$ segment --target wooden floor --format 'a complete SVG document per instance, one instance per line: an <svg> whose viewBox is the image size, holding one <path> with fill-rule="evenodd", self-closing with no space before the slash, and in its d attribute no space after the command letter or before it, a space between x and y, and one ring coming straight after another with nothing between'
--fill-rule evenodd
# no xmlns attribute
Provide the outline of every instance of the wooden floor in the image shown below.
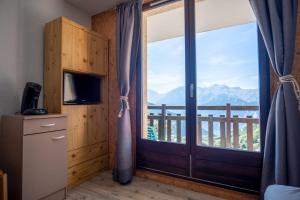
<svg viewBox="0 0 300 200"><path fill-rule="evenodd" d="M112 177L110 172L104 172L88 181L69 191L68 194L67 200L223 200L223 199L179 188L169 185L159 183L146 179L138 177L134 177L133 181L130 185L124 186L118 184L112 181Z"/></svg>

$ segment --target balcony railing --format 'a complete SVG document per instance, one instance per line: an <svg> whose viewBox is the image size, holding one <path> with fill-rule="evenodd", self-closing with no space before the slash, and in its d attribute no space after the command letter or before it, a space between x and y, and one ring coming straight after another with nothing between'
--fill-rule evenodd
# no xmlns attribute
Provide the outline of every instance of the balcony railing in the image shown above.
<svg viewBox="0 0 300 200"><path fill-rule="evenodd" d="M197 145L218 146L224 148L228 148L241 149L251 151L259 151L259 142L261 141L254 140L254 126L259 125L259 118L256 118L252 115L240 116L234 113L240 112L241 113L251 112L253 113L259 111L259 106L233 106L228 104L225 106L197 106L197 113L206 112L215 113L220 111L225 114L219 115L207 114L206 116L199 114L197 116ZM185 138L182 133L183 122L187 119L183 111L186 109L185 106L170 106L163 104L162 105L148 106L148 139L154 139L154 140L171 142L184 143ZM149 137L149 131L158 135L154 138ZM242 133L246 141L242 141L241 140ZM207 129L203 129L206 124ZM214 133L216 129L219 133ZM256 146L254 147L255 142ZM244 142L244 144L240 145Z"/></svg>

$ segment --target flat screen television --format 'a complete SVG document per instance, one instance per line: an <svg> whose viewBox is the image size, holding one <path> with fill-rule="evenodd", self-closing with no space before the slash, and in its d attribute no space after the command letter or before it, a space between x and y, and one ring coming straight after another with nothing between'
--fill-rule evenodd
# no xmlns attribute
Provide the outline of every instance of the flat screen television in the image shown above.
<svg viewBox="0 0 300 200"><path fill-rule="evenodd" d="M96 75L87 74L81 73L68 72L64 72L64 81L63 98L64 104L96 104L100 102L101 100L100 93L101 95L101 77Z"/></svg>

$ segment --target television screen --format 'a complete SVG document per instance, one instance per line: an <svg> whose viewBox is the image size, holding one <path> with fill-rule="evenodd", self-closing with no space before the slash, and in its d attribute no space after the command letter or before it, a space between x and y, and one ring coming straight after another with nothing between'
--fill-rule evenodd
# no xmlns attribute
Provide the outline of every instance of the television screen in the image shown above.
<svg viewBox="0 0 300 200"><path fill-rule="evenodd" d="M80 73L66 72L64 72L64 87L63 92L64 104L96 104L100 102L100 90L101 80L100 76L93 75Z"/></svg>

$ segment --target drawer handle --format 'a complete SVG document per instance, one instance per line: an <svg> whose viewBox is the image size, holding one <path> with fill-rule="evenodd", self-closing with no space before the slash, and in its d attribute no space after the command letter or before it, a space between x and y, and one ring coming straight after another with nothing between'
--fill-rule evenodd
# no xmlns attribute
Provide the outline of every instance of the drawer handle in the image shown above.
<svg viewBox="0 0 300 200"><path fill-rule="evenodd" d="M49 124L42 125L39 127L50 127L55 126L55 123L53 123Z"/></svg>
<svg viewBox="0 0 300 200"><path fill-rule="evenodd" d="M57 137L52 137L52 140L60 140L66 137L64 136L59 136Z"/></svg>

